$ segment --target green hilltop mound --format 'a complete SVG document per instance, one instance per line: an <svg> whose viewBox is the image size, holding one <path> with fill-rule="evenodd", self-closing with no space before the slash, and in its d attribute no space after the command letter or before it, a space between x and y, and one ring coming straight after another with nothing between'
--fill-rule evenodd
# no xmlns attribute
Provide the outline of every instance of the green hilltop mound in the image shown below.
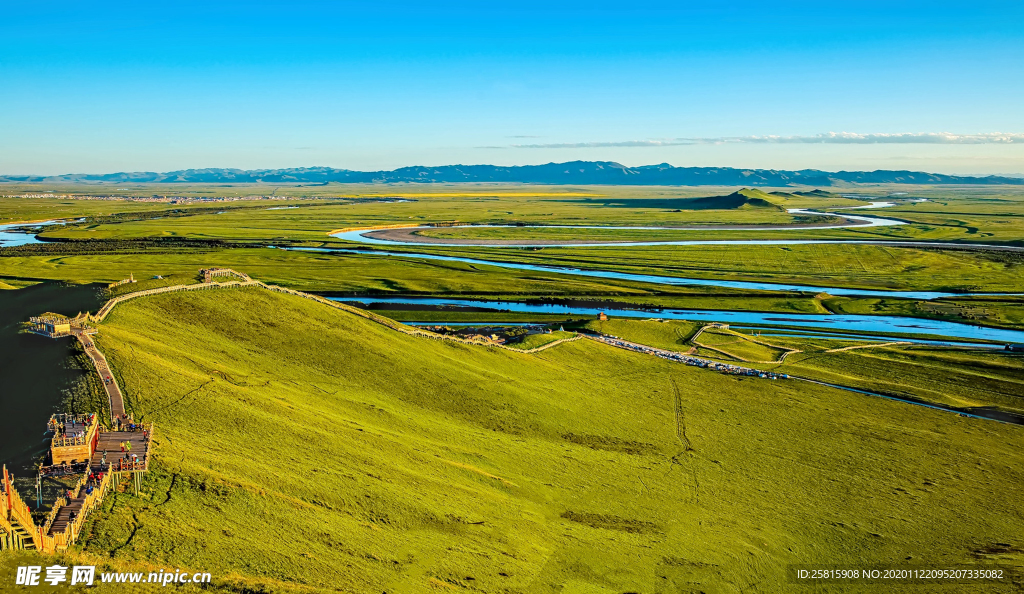
<svg viewBox="0 0 1024 594"><path fill-rule="evenodd" d="M810 191L799 191L791 193L796 196L806 197L825 198L833 198L837 196L834 193L819 189L815 189Z"/></svg>
<svg viewBox="0 0 1024 594"><path fill-rule="evenodd" d="M783 196L773 195L757 189L744 188L725 196L715 196L688 200L687 208L697 210L763 209L785 210L784 201L787 199Z"/></svg>
<svg viewBox="0 0 1024 594"><path fill-rule="evenodd" d="M108 357L137 421L155 422L156 455L140 495L113 492L83 532L83 551L122 563L210 572L236 592L422 592L462 589L481 592L787 591L789 564L882 564L909 557L935 566L971 562L991 543L1020 543L1020 511L1013 497L992 497L991 493L1012 493L1024 478L1024 434L1015 428L810 384L728 376L581 339L532 354L414 337L301 297L246 288L162 294L121 303L102 324L96 340ZM947 591L966 591L974 586L950 584Z"/></svg>

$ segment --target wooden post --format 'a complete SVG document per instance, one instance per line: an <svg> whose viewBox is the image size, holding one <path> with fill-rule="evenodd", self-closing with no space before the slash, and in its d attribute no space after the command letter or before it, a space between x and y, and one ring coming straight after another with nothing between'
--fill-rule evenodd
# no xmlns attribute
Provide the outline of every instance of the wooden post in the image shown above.
<svg viewBox="0 0 1024 594"><path fill-rule="evenodd" d="M11 489L8 472L6 466L7 465L3 465L3 484L5 492L7 499L7 509L13 509Z"/></svg>

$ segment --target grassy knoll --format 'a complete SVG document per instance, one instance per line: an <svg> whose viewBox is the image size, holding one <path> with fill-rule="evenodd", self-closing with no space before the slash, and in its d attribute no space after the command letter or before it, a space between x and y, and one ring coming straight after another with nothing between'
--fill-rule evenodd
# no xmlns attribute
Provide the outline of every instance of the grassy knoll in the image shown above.
<svg viewBox="0 0 1024 594"><path fill-rule="evenodd" d="M784 570L790 563L888 563L909 557L918 563L988 562L996 542L1011 563L1024 564L1023 507L1010 494L1023 479L1022 428L973 420L826 388L721 375L581 340L530 355L414 338L306 300L253 289L165 295L123 303L103 323L97 341L105 349L138 418L157 422L158 460L139 498L124 492L111 497L87 529L83 551L119 563L139 562L207 570L257 591L428 591L463 588L486 592L777 591L788 589Z"/></svg>
<svg viewBox="0 0 1024 594"><path fill-rule="evenodd" d="M689 341L704 324L680 320L655 321L649 320L631 320L617 319L613 318L608 320L594 320L586 323L584 327L589 330L662 349L685 352L691 348Z"/></svg>
<svg viewBox="0 0 1024 594"><path fill-rule="evenodd" d="M528 335L524 337L520 340L509 344L510 347L525 350L533 349L561 340L572 338L576 333L563 331L551 331L553 332Z"/></svg>
<svg viewBox="0 0 1024 594"><path fill-rule="evenodd" d="M750 362L777 362L788 350L771 345L764 340L754 338L726 329L708 327L696 339L692 340L693 344L715 351L733 359Z"/></svg>

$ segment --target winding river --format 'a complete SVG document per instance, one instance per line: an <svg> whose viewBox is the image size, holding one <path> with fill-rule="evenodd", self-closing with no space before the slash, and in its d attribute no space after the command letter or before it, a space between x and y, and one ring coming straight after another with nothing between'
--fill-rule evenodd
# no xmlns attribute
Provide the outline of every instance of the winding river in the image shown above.
<svg viewBox="0 0 1024 594"><path fill-rule="evenodd" d="M658 311L656 317L715 321L738 324L779 325L836 330L853 330L885 334L926 334L962 340L984 340L1024 343L1024 332L934 320L891 316L786 314L730 311L670 309ZM666 285L707 286L760 291L824 293L839 296L883 297L928 300L952 297L988 295L1020 295L1020 293L965 293L934 291L901 291L678 277L507 262L444 255L340 248L295 248L280 249L388 257L400 257L457 262L494 267ZM412 303L453 306L494 308L520 312L597 315L598 309L557 304L476 301L452 299L371 298L370 301ZM586 244L591 246L744 244L783 245L824 243L853 244L885 243L902 246L951 246L941 242L880 242L856 240L727 240L721 241L637 242ZM30 231L46 225L63 224L65 220L0 225L0 248L41 242ZM396 242L364 236L373 230L357 230L333 234L338 238L362 243L396 245ZM844 218L860 220L859 226L875 226L905 224L896 220L843 214ZM653 317L651 311L621 310L617 316L645 318ZM611 229L674 229L666 227L593 227L582 228ZM893 203L873 203L864 208L885 208ZM1024 249L979 245L977 246L996 249ZM800 213L822 215L828 214L804 210ZM838 225L818 228L840 228L851 225ZM416 227L412 229L426 229L434 227ZM479 247L476 243L465 247Z"/></svg>
<svg viewBox="0 0 1024 594"><path fill-rule="evenodd" d="M738 311L675 309L614 309L614 313L607 307L595 307L568 305L563 303L503 301L494 301L424 297L330 297L336 301L368 304L396 304L442 308L471 308L522 313L596 316L603 311L619 317L648 319L653 318L727 323L734 325L781 326L825 330L830 332L843 331L869 332L876 334L899 334L939 336L969 341L983 340L1004 343L1024 343L1024 331L985 327L931 319L891 316L775 313Z"/></svg>
<svg viewBox="0 0 1024 594"><path fill-rule="evenodd" d="M569 240L556 242L523 240L455 240L448 238L417 235L419 231L439 229L434 226L423 225L384 229L359 229L340 231L331 235L337 238L360 243L380 245L404 245L460 247L561 247L576 246L599 247L678 245L772 244L779 240L695 240L605 241ZM843 222L825 225L786 224L782 225L727 225L705 226L625 226L575 225L539 225L529 226L507 225L467 225L463 227L477 229L504 228L583 229L645 231L735 231L827 230L834 229L895 226L908 224L900 220L840 213ZM789 214L809 216L835 216L835 213L820 212L807 209L787 209ZM863 208L884 208L895 203L877 203L868 204ZM833 240L826 243L851 243L843 240ZM801 241L789 241L783 240L778 243L801 243ZM814 240L803 240L808 243L822 243Z"/></svg>
<svg viewBox="0 0 1024 594"><path fill-rule="evenodd" d="M370 251L339 248L296 248L276 248L285 250L401 257L441 261L449 261L511 269L553 273L676 286L711 286L736 289L783 292L827 293L834 296L857 296L902 298L922 300L967 296L993 296L1018 295L1018 293L966 293L931 291L907 291L848 288L749 281L738 281L665 276L629 273L611 271L540 265L479 259L444 255L407 252Z"/></svg>

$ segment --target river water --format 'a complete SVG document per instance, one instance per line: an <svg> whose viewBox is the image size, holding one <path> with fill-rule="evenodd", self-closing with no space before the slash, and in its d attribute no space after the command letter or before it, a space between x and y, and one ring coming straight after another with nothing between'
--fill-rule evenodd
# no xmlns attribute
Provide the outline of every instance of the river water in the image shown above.
<svg viewBox="0 0 1024 594"><path fill-rule="evenodd" d="M785 326L833 331L847 331L868 332L881 335L890 334L933 335L968 341L985 340L1006 343L1024 343L1024 331L990 328L937 320L893 316L793 314L732 311L676 309L638 310L615 309L612 316L646 319L655 318L727 323L737 325ZM484 308L493 310L525 313L594 316L602 312L611 313L609 308L565 305L560 303L493 301L462 299L399 297L330 297L335 301L364 303L403 304L451 308Z"/></svg>
<svg viewBox="0 0 1024 594"><path fill-rule="evenodd" d="M339 248L277 248L298 251L329 252L364 255L391 256L457 262L511 269L543 272L677 286L711 286L727 288L764 291L826 293L835 296L891 297L924 300L953 297L991 295L1019 295L1015 293L964 293L933 291L906 291L847 288L748 281L739 281L677 277L539 265L478 259L434 254L360 250ZM802 243L797 241L780 243Z"/></svg>
<svg viewBox="0 0 1024 594"><path fill-rule="evenodd" d="M43 243L35 237L40 227L51 225L65 224L65 221L48 220L43 222L6 224L0 225L0 247L12 247L24 245ZM28 231L20 231L24 229Z"/></svg>
<svg viewBox="0 0 1024 594"><path fill-rule="evenodd" d="M723 245L772 243L772 241L752 240L679 240L592 242L524 242L513 244L490 244L482 242L442 243L406 239L398 240L380 239L369 235L381 229L364 229L338 232L331 235L343 240L376 245L398 245L448 247L601 247L680 245ZM842 217L855 222L829 225L815 225L795 227L787 225L758 227L754 230L748 226L696 227L636 226L554 225L542 225L527 227L512 225L470 225L466 227L477 229L502 228L627 230L692 231L718 231L725 230L770 231L819 230L896 226L908 224L904 221L875 217L871 217L841 213ZM813 216L834 216L830 213L802 209L787 209L789 214ZM425 226L403 228L413 232L424 230L437 230L437 227ZM882 208L893 204L871 203L880 205L873 208ZM837 243L851 243L843 241L831 241ZM812 240L808 243L820 243Z"/></svg>

